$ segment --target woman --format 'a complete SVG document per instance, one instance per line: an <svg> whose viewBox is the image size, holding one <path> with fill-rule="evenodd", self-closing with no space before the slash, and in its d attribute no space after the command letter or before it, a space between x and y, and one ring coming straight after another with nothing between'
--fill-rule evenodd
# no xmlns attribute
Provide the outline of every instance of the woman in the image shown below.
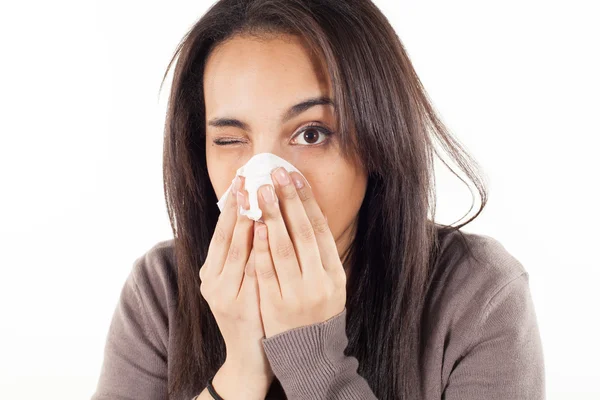
<svg viewBox="0 0 600 400"><path fill-rule="evenodd" d="M265 399L540 399L544 397L544 365L539 333L525 269L496 239L458 230L479 215L488 198L473 161L438 119L398 37L375 5L365 0L220 0L195 24L180 44L167 72L178 54L167 114L164 154L164 190L175 239L158 243L137 260L123 290L108 333L103 368L93 400L113 398L166 399ZM435 138L478 188L483 206L470 220L456 227L435 225L433 166ZM239 215L239 207L249 207L243 179L235 183L239 196L230 196L222 214L215 204L229 186L236 171L255 154L270 152L292 163L303 175L272 172L274 184L261 187L259 199L264 225Z"/></svg>

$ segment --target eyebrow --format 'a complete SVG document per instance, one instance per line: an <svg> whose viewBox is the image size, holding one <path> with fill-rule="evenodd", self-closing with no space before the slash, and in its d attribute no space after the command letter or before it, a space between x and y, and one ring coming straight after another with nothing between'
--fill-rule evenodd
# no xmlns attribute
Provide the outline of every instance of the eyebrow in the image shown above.
<svg viewBox="0 0 600 400"><path fill-rule="evenodd" d="M309 98L291 107L283 115L280 122L283 123L300 114L312 107L322 105L332 105L335 109L335 104L332 99L326 96L320 96L322 97ZM219 118L213 118L208 123L209 126L220 127L234 127L249 131L250 130L248 124L235 118L223 117Z"/></svg>

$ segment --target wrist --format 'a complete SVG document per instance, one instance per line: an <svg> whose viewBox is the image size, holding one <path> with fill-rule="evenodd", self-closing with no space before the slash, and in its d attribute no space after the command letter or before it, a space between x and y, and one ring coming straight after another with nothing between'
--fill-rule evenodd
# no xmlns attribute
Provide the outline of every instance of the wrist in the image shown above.
<svg viewBox="0 0 600 400"><path fill-rule="evenodd" d="M225 400L240 398L249 399L247 400L257 399L264 400L273 379L273 375L266 375L260 372L250 371L241 367L235 363L226 361L217 372L212 380L213 389Z"/></svg>
<svg viewBox="0 0 600 400"><path fill-rule="evenodd" d="M346 331L346 307L342 312L323 322L292 329L264 339L262 343L269 363L286 393L290 397L300 396L303 391L310 391L314 389L309 387L307 383L317 380L329 381L333 376L345 372L340 368L356 368L357 359L346 357L345 352L348 342ZM300 351L292 351L288 349L303 349Z"/></svg>

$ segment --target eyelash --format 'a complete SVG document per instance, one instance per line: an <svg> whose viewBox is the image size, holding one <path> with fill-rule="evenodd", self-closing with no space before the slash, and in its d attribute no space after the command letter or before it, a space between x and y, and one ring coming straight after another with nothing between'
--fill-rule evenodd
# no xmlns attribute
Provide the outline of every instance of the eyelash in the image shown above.
<svg viewBox="0 0 600 400"><path fill-rule="evenodd" d="M323 126L316 123L310 123L304 127L299 133L292 138L293 139L303 134L307 130L311 128L315 128L321 134L325 135L326 139L317 144L301 145L298 146L308 147L312 147L319 146L325 144L329 137L329 136L333 135L333 132ZM239 143L242 141L236 140L227 140L217 139L212 142L220 146L224 146Z"/></svg>

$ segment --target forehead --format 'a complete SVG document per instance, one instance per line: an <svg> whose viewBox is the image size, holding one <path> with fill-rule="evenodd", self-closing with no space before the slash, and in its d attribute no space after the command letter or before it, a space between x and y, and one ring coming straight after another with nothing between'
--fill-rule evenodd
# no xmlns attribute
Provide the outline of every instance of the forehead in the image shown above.
<svg viewBox="0 0 600 400"><path fill-rule="evenodd" d="M239 108L258 102L264 105L270 102L275 106L284 107L298 98L313 96L320 93L325 95L330 93L329 81L322 61L312 53L300 37L289 35L282 35L262 38L246 36L237 36L219 45L212 51L207 60L204 73L204 96L207 108L216 110L224 106L230 107L234 102Z"/></svg>

